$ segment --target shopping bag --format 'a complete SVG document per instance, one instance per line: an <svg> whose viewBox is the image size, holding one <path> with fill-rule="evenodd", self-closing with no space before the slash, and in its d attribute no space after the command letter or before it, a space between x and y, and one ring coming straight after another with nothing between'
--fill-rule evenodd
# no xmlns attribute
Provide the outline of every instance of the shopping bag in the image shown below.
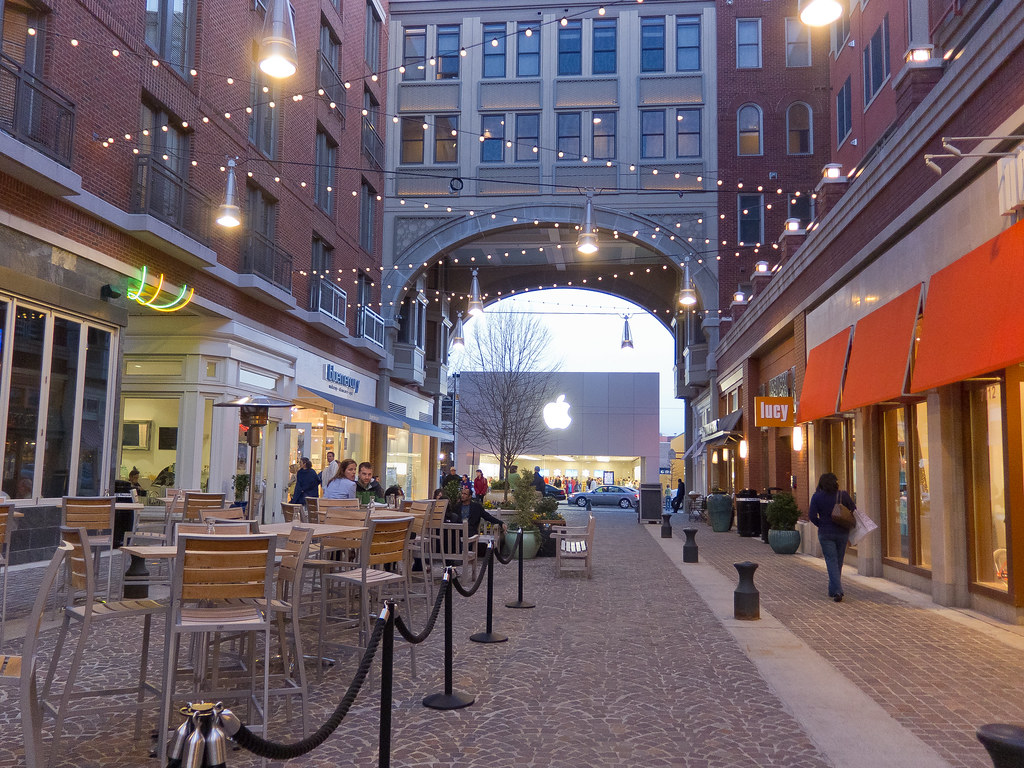
<svg viewBox="0 0 1024 768"><path fill-rule="evenodd" d="M868 517L860 508L855 508L853 512L856 522L856 526L850 531L849 542L852 545L856 545L869 533L877 528L877 524Z"/></svg>

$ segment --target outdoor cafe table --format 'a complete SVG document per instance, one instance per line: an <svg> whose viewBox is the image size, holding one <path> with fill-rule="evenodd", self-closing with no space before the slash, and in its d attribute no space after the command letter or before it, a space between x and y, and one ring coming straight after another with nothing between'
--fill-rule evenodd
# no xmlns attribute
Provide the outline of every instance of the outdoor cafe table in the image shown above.
<svg viewBox="0 0 1024 768"><path fill-rule="evenodd" d="M176 545L131 545L121 547L121 551L128 553L132 557L129 566L125 573L123 594L125 599L138 599L148 597L149 587L148 582L149 572L146 566L146 560L174 559L178 549ZM314 540L330 535L360 533L367 531L366 527L323 524L301 524L304 528L312 528ZM287 538L294 524L285 522L260 526L260 533L272 533L279 537ZM278 549L276 553L281 554L283 550Z"/></svg>

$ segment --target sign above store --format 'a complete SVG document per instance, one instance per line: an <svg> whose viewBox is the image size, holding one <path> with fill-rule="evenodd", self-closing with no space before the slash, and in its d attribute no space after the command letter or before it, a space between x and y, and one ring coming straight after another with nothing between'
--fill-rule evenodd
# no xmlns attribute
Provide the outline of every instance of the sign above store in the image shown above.
<svg viewBox="0 0 1024 768"><path fill-rule="evenodd" d="M795 425L795 416L794 399L790 397L755 397L754 420L754 427L790 427Z"/></svg>
<svg viewBox="0 0 1024 768"><path fill-rule="evenodd" d="M325 365L324 379L330 384L337 385L333 387L328 387L333 391L342 391L353 395L358 393L360 384L360 379L348 375L339 370L330 362Z"/></svg>

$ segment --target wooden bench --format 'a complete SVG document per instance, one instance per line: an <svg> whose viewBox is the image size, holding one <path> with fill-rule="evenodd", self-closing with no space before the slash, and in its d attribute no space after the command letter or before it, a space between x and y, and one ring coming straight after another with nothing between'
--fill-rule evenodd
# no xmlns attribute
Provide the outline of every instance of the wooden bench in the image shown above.
<svg viewBox="0 0 1024 768"><path fill-rule="evenodd" d="M573 527L563 526L553 527L551 536L556 542L555 562L556 572L556 577L560 577L563 571L577 570L585 572L588 579L592 577L592 557L595 522L594 516L590 515L586 526Z"/></svg>

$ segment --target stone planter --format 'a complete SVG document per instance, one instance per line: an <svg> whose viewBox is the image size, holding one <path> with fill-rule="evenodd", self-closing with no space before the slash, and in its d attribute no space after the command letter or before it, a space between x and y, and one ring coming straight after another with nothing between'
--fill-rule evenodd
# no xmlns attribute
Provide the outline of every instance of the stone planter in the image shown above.
<svg viewBox="0 0 1024 768"><path fill-rule="evenodd" d="M524 531L523 538L523 559L535 559L540 545L540 535L538 531ZM518 530L514 531L508 530L505 535L505 542L506 552L511 552L515 545L518 534Z"/></svg>
<svg viewBox="0 0 1024 768"><path fill-rule="evenodd" d="M732 498L726 494L713 494L708 495L706 501L706 507L709 521L714 532L728 532L732 527L733 509Z"/></svg>
<svg viewBox="0 0 1024 768"><path fill-rule="evenodd" d="M801 542L801 533L797 530L781 530L771 529L768 533L768 542L775 553L782 554L794 554L799 550Z"/></svg>

